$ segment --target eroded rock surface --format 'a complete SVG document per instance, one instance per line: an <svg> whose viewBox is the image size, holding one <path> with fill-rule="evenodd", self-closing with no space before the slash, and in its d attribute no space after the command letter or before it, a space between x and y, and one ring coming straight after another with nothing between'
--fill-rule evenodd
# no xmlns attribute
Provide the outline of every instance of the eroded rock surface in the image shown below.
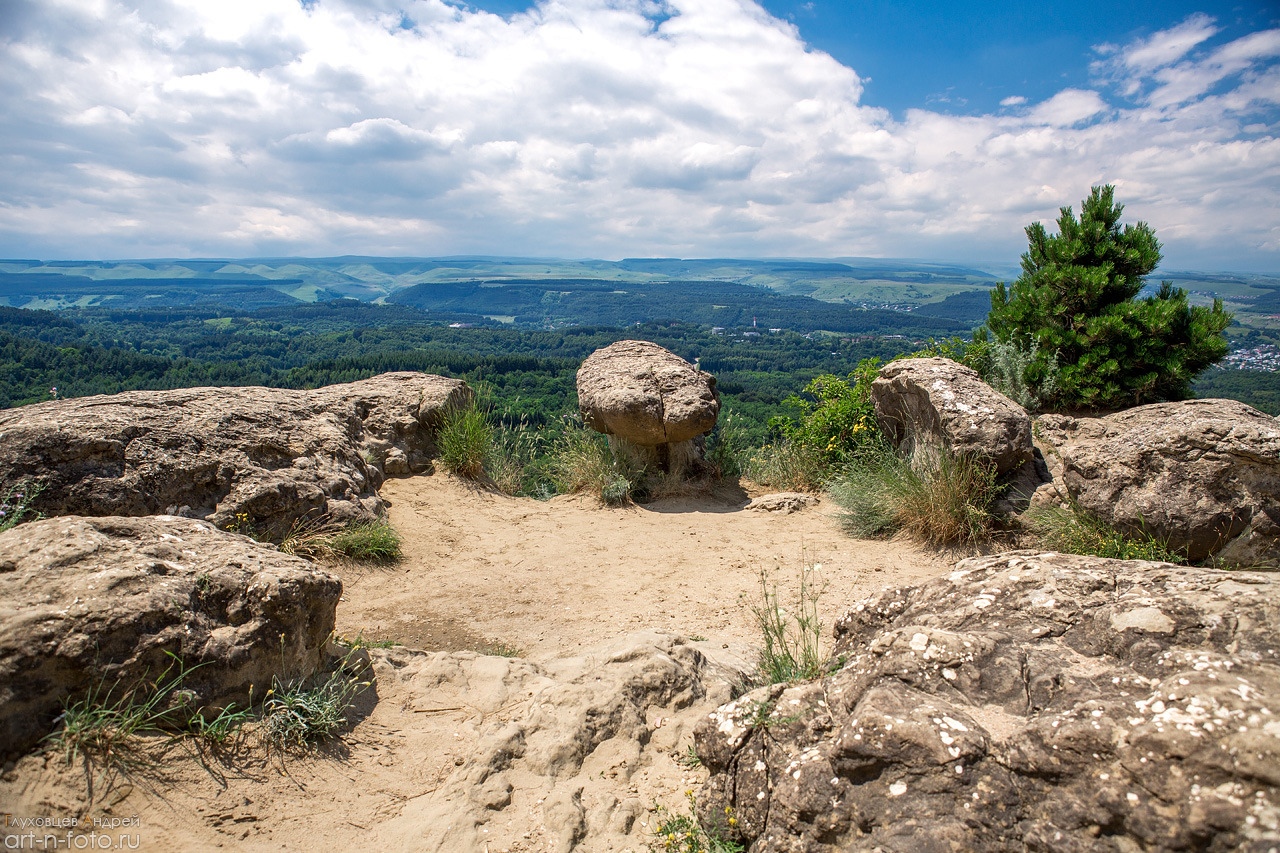
<svg viewBox="0 0 1280 853"><path fill-rule="evenodd" d="M259 700L276 675L286 681L311 674L320 663L323 648L333 629L341 582L307 562L197 520L169 517L62 517L23 524L0 535L0 754L13 755L33 747L53 726L64 700L82 698L95 684L121 685L111 696L117 698L140 679L154 680L168 669L170 679L177 674L171 652L191 669L183 682L184 704L193 710L248 703L250 686L257 684Z"/></svg>
<svg viewBox="0 0 1280 853"><path fill-rule="evenodd" d="M630 455L639 466L679 473L698 464L702 457L701 436L714 428L721 407L715 378L659 345L642 341L618 341L591 354L576 374L576 384L580 410L586 425L609 436L615 453Z"/></svg>
<svg viewBox="0 0 1280 853"><path fill-rule="evenodd" d="M818 851L1136 851L1268 851L1280 846L1280 582L1268 575L1183 568L1165 564L1021 552L961 561L952 573L915 588L886 590L849 611L835 626L837 670L812 684L760 688L715 711L695 732L697 752L712 774L700 797L703 819L746 842L751 853Z"/></svg>
<svg viewBox="0 0 1280 853"><path fill-rule="evenodd" d="M715 663L686 640L655 632L641 632L587 655L539 665L523 660L489 657L468 653L379 652L375 658L379 683L396 678L413 697L405 714L452 714L450 742L466 746L431 792L406 804L398 817L377 827L373 841L382 848L464 853L506 849L593 853L644 849L655 836L645 817L655 796L669 796L674 754L691 727L711 709L731 697L732 683L743 679L743 664Z"/></svg>
<svg viewBox="0 0 1280 853"><path fill-rule="evenodd" d="M405 371L309 391L245 387L142 391L40 403L0 413L0 484L30 479L44 486L33 507L48 515L139 516L167 513L206 518L221 527L235 525L280 534L298 517L326 513L335 521L372 520L383 508L376 491L384 475L426 470L435 452L434 431L447 406L464 402L471 393L462 381Z"/></svg>
<svg viewBox="0 0 1280 853"><path fill-rule="evenodd" d="M1031 420L1023 408L986 384L975 371L949 359L941 358L914 358L891 362L883 367L870 389L879 427L894 444L910 452L921 446L943 446L957 453L990 461L1001 475L1012 472L1032 458Z"/></svg>
<svg viewBox="0 0 1280 853"><path fill-rule="evenodd" d="M1040 417L1042 435L1058 447L1060 479L1068 495L1084 509L1124 531L1143 530L1197 561L1213 555L1231 566L1280 566L1280 421L1237 401L1208 399L1145 405L1100 418Z"/></svg>

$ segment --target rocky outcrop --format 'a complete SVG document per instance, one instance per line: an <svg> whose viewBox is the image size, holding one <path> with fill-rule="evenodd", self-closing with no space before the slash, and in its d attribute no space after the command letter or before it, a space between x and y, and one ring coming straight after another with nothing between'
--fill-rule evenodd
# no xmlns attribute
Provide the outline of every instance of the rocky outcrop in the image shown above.
<svg viewBox="0 0 1280 853"><path fill-rule="evenodd" d="M655 834L646 814L655 797L671 795L673 763L695 722L731 696L732 685L745 677L745 664L716 663L686 640L657 632L641 632L585 655L540 665L525 660L488 657L471 653L378 652L374 658L378 682L400 681L413 696L407 714L444 714L448 727L441 749L465 748L430 792L404 804L397 818L377 826L370 841L375 847L454 853L485 850L612 851L645 849Z"/></svg>
<svg viewBox="0 0 1280 853"><path fill-rule="evenodd" d="M200 521L180 518L64 517L23 524L0 535L0 753L11 755L31 748L51 729L64 701L73 701L96 689L101 699L117 699L141 680L153 681L167 670L171 679L178 674L176 660L190 668L174 701L191 710L247 704L251 685L257 685L259 699L277 676L286 681L311 674L320 663L323 648L332 631L342 583L311 564Z"/></svg>
<svg viewBox="0 0 1280 853"><path fill-rule="evenodd" d="M1182 568L1171 565L1024 552L964 560L951 573L916 588L884 590L838 620L833 674L812 683L760 688L715 711L695 732L697 752L712 774L700 797L702 820L747 843L750 853L866 850L930 853L937 851L1265 851L1280 845L1280 582L1268 575Z"/></svg>
<svg viewBox="0 0 1280 853"><path fill-rule="evenodd" d="M884 366L870 388L879 428L894 444L912 453L920 446L944 447L955 452L992 463L1000 476L1013 471L1032 459L1031 420L1024 409L983 382L975 371L946 358L912 358L892 362Z"/></svg>
<svg viewBox="0 0 1280 853"><path fill-rule="evenodd" d="M376 490L385 474L405 474L426 469L434 452L434 430L447 407L465 402L471 392L462 381L417 373L391 373L363 381L306 391L249 387L144 391L40 403L0 413L0 482L35 481L43 487L33 507L47 515L140 516L166 513L205 518L220 527L235 526L280 534L298 517L325 513L334 521L371 520L383 510Z"/></svg>
<svg viewBox="0 0 1280 853"><path fill-rule="evenodd" d="M782 492L763 495L753 499L746 505L745 509L787 515L817 504L819 500L816 496L801 492Z"/></svg>
<svg viewBox="0 0 1280 853"><path fill-rule="evenodd" d="M1142 531L1197 561L1214 556L1229 565L1244 566L1280 566L1280 422L1244 404L1228 400L1191 400L1142 406L1099 418L1042 417L1038 421L1041 434L1058 449L1058 477L1068 496L1088 512L1125 532Z"/></svg>
<svg viewBox="0 0 1280 853"><path fill-rule="evenodd" d="M585 423L594 430L609 435L615 450L629 453L643 467L679 472L695 464L702 457L701 446L694 441L714 428L721 407L715 379L659 345L642 341L620 341L592 353L577 372L576 383L580 410Z"/></svg>

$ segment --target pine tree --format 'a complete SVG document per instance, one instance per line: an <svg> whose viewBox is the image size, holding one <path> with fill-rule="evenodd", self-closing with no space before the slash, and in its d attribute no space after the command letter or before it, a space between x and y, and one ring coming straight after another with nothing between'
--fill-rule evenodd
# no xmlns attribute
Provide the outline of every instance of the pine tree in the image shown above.
<svg viewBox="0 0 1280 853"><path fill-rule="evenodd" d="M1137 300L1145 278L1160 263L1160 243L1147 223L1119 226L1123 206L1115 203L1113 186L1093 187L1077 221L1070 207L1061 208L1057 235L1050 236L1039 222L1025 228L1030 248L1022 257L1022 274L1008 290L1002 282L994 291L987 325L994 337L1032 354L1024 377L1031 388L1044 388L1056 379L1056 390L1047 401L1052 409L1110 409L1189 397L1192 378L1227 354L1227 343L1221 334L1232 318L1217 299L1211 308L1189 305L1185 292L1164 281L1156 295Z"/></svg>

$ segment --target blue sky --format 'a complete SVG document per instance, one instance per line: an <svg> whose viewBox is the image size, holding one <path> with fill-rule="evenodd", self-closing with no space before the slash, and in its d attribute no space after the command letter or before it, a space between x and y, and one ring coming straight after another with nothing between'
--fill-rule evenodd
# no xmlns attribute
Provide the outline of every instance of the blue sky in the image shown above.
<svg viewBox="0 0 1280 853"><path fill-rule="evenodd" d="M487 0L469 5L438 0L6 0L0 7L0 204L0 257L66 258L468 253L616 258L626 256L880 256L1010 263L1024 250L1023 226L1079 202L1093 184L1115 182L1129 219L1149 220L1165 244L1166 268L1280 270L1280 13L1267 3L969 3L710 0Z"/></svg>

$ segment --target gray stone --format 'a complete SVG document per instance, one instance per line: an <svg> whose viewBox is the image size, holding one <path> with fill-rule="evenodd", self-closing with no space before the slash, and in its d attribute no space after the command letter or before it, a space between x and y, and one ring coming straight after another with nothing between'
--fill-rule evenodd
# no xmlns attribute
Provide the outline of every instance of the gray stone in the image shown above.
<svg viewBox="0 0 1280 853"><path fill-rule="evenodd" d="M1030 552L962 560L951 573L913 588L885 590L856 606L836 623L833 674L812 683L761 687L712 713L695 731L696 750L711 774L700 795L700 816L757 853L969 851L1266 851L1280 846L1280 582L1270 575Z"/></svg>

